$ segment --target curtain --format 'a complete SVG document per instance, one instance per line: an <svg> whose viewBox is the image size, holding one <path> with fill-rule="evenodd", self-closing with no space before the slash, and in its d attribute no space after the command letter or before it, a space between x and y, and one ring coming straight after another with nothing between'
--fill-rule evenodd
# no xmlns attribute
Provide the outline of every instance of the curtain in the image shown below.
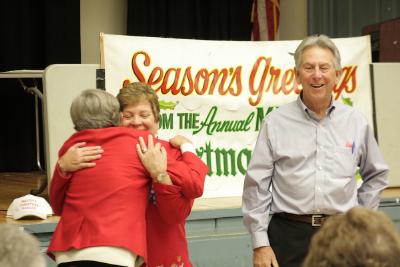
<svg viewBox="0 0 400 267"><path fill-rule="evenodd" d="M10 0L8 1L0 1L0 37L0 71L5 71L23 69L45 69L48 65L58 63L80 63L80 0ZM38 169L36 162L36 147L34 103L34 97L23 90L17 79L0 79L0 114L2 115L0 135L0 171L29 171ZM33 82L28 79L24 80L27 86L32 86ZM41 150L42 165L44 168L43 155L43 143ZM42 132L39 140L44 140ZM39 119L41 124L41 113Z"/></svg>
<svg viewBox="0 0 400 267"><path fill-rule="evenodd" d="M215 40L250 40L251 36L251 14L252 0L164 0L160 1L156 0L128 0L128 22L127 29L128 35L143 36L180 38L192 39Z"/></svg>

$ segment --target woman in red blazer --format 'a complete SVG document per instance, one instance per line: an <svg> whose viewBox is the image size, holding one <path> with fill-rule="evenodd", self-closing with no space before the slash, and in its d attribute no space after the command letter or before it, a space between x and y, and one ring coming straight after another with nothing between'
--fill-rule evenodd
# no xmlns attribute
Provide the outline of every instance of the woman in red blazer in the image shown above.
<svg viewBox="0 0 400 267"><path fill-rule="evenodd" d="M207 166L196 156L194 148L188 139L178 136L170 140L173 146L180 147L182 153L172 156L168 155L168 167L167 174L159 170L161 160L166 154L160 145L154 145L150 136L148 147L145 145L146 141L142 142L138 149L139 156L152 178L152 191L147 212L147 253L148 257L147 266L192 266L189 259L185 229L185 220L190 213L194 199L202 195L204 186L204 180L208 170ZM149 131L153 135L157 134L159 119L159 109L158 98L154 92L148 85L141 83L134 83L121 89L118 98L121 106L122 120L122 125L132 129ZM73 171L84 168L92 167L97 163L93 160L100 158L102 150L98 147L88 146L82 142L71 147L64 156L60 158L60 163L68 171ZM173 171L186 169L186 173ZM164 148L168 146L163 144Z"/></svg>
<svg viewBox="0 0 400 267"><path fill-rule="evenodd" d="M100 145L105 151L97 162L96 168L87 168L70 174L66 174L61 163L57 165L50 188L50 201L56 214L62 215L49 247L49 253L55 255L59 266L107 266L135 266L138 255L147 260L145 211L147 204L151 181L139 160L138 156L133 148L137 143L139 136L147 136L148 132L136 131L126 128L118 127L100 128L116 124L111 111L107 113L104 108L89 101L82 101L83 95L88 94L106 96L105 104L113 103L113 97L100 90L89 90L90 94L86 91L74 102L79 108L74 109L74 103L71 107L71 113L77 132L64 144L59 154L60 158L76 143L86 142L90 145ZM166 153L168 153L168 163L171 167L171 173L176 177L191 176L191 171L181 162L175 162L174 158L180 158L180 151L171 147L168 143L163 142L164 157L158 161L162 167L155 170L161 173L166 171L167 160ZM98 115L104 112L111 120Z"/></svg>
<svg viewBox="0 0 400 267"><path fill-rule="evenodd" d="M208 168L195 153L194 147L190 141L178 135L169 141L173 146L180 147L182 154L182 159L176 157L177 163L181 160L186 163L190 175L171 173L166 179L156 180L156 173L149 172L153 179L152 187L154 195L149 204L147 212L147 241L148 247L147 252L148 256L147 267L174 266L191 267L185 230L185 220L189 216L194 200L203 194L204 183ZM117 97L121 107L122 117L121 125L138 130L149 130L155 137L159 126L160 110L157 96L152 88L144 83L135 82L121 89ZM152 156L149 152L153 151L159 153L157 148L153 149L153 144L150 136L147 148L143 140L138 147L138 154L147 170L156 169L156 161L152 160ZM168 163L168 174L173 165Z"/></svg>

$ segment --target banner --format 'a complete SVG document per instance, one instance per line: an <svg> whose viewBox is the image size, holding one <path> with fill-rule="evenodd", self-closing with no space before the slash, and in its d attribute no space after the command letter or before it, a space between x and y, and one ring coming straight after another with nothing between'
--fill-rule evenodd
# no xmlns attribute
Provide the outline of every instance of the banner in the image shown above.
<svg viewBox="0 0 400 267"><path fill-rule="evenodd" d="M175 135L179 134L189 137L196 146L197 155L208 165L210 171L205 183L204 198L216 197L241 196L244 178L263 118L269 113L281 105L296 100L301 90L301 86L295 82L293 54L300 41L268 41L262 42L240 41L212 41L109 35L102 35L102 58L105 70L106 90L116 95L123 84L138 81L149 83L159 96L161 112L159 138L167 140ZM343 74L333 93L334 98L356 107L367 116L372 126L372 106L369 67L371 60L370 40L368 36L352 38L333 39L341 52L342 60Z"/></svg>

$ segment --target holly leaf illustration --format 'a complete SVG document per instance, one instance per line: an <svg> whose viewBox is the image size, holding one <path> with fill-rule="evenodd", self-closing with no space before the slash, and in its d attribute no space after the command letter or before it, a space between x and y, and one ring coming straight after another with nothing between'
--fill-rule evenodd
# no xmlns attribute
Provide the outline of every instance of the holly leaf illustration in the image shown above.
<svg viewBox="0 0 400 267"><path fill-rule="evenodd" d="M159 101L160 109L165 109L163 110L168 109L173 110L179 102L178 100L177 102L171 101L165 101L161 100Z"/></svg>
<svg viewBox="0 0 400 267"><path fill-rule="evenodd" d="M342 97L342 101L345 105L352 106L353 106L353 100L352 102L351 98L348 97L344 98L346 97Z"/></svg>

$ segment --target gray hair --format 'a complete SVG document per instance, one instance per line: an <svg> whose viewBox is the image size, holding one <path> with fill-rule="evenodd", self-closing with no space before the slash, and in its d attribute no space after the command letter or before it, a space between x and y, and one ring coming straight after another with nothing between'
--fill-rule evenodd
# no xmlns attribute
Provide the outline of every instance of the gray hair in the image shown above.
<svg viewBox="0 0 400 267"><path fill-rule="evenodd" d="M299 45L296 50L294 54L295 64L296 69L300 69L302 62L302 57L305 50L312 47L317 47L321 48L328 49L331 51L334 56L334 61L335 69L338 71L342 70L341 69L341 58L340 53L338 49L331 39L328 36L324 35L313 35L305 38Z"/></svg>
<svg viewBox="0 0 400 267"><path fill-rule="evenodd" d="M89 89L83 91L79 96L74 99L71 105L70 112L71 118L73 122L75 130L79 131L87 129L93 129L110 127L119 125L120 117L119 109L120 107L117 99L112 95L100 89Z"/></svg>
<svg viewBox="0 0 400 267"><path fill-rule="evenodd" d="M40 250L40 246L38 241L35 237L24 231L20 228L16 226L8 224L0 224L0 267L19 267L23 266L28 267L44 267L46 266L44 258Z"/></svg>

